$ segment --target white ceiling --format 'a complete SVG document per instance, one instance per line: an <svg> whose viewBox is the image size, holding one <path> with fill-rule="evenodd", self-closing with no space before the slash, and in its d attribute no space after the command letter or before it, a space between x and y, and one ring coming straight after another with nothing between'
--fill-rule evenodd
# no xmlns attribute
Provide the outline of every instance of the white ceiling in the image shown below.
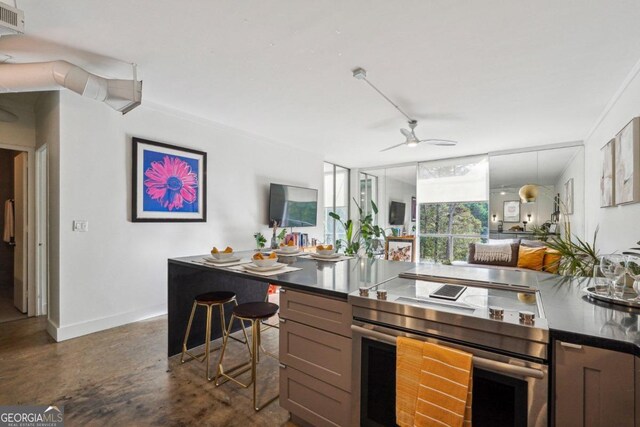
<svg viewBox="0 0 640 427"><path fill-rule="evenodd" d="M283 0L276 2L249 0L241 2L203 0L183 2L163 0L18 0L18 7L25 11L26 36L0 38L0 58L14 62L68 59L98 74L123 78L130 77L129 68L121 61L137 63L144 82L143 101L163 105L317 153L326 159L347 166L371 166L454 156L583 139L640 56L640 2L636 0L597 0L481 1ZM403 147L381 154L378 150L403 141L398 128L406 126L405 119L363 82L352 78L350 70L358 65L368 70L370 80L411 114L421 119L416 132L421 137L456 139L461 143L455 148L423 146L413 149Z"/></svg>

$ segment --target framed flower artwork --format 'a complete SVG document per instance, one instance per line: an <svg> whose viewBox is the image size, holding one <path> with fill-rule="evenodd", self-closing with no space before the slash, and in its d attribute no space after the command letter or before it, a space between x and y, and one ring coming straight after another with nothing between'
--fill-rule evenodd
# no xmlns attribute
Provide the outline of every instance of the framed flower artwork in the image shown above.
<svg viewBox="0 0 640 427"><path fill-rule="evenodd" d="M132 142L132 222L206 222L206 152L199 151L133 137Z"/></svg>

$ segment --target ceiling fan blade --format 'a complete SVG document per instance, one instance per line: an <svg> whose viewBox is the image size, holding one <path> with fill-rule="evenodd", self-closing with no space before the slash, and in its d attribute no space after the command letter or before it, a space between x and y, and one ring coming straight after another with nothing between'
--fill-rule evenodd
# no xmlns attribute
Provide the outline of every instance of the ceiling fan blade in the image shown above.
<svg viewBox="0 0 640 427"><path fill-rule="evenodd" d="M406 142L402 142L402 143L394 145L390 147L386 148L382 150L380 150L380 152L384 152L401 146L404 145L406 145Z"/></svg>
<svg viewBox="0 0 640 427"><path fill-rule="evenodd" d="M457 145L458 142L456 141L440 139L423 139L425 140L420 140L420 142L427 142L428 144L440 146L453 146Z"/></svg>
<svg viewBox="0 0 640 427"><path fill-rule="evenodd" d="M406 129L402 128L401 127L400 131L405 137L410 138L412 136L412 132Z"/></svg>

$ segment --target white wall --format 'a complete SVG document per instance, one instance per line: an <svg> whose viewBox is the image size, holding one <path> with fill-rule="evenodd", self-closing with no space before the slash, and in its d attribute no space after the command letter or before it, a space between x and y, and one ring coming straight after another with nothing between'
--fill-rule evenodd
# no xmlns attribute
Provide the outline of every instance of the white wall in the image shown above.
<svg viewBox="0 0 640 427"><path fill-rule="evenodd" d="M640 116L640 67L636 66L634 70L635 74L604 116L602 120L593 131L585 140L585 190L586 220L586 239L591 241L594 232L599 226L598 247L602 253L624 250L634 245L640 238L640 204L629 205L606 208L600 208L600 178L602 170L602 161L600 149L628 123L633 117Z"/></svg>
<svg viewBox="0 0 640 427"><path fill-rule="evenodd" d="M572 159L559 178L555 186L556 192L560 194L560 201L566 200L566 196L565 183L573 177L574 185L573 195L574 199L573 214L568 215L571 227L571 232L572 236L576 236L583 240L585 229L585 209L584 160L584 150L580 149ZM564 221L562 220L558 223L561 228L564 226ZM561 233L563 230L559 230Z"/></svg>
<svg viewBox="0 0 640 427"><path fill-rule="evenodd" d="M12 112L18 116L18 121L14 122L4 122L0 121L0 144L32 148L35 147L35 117L33 107L23 102L15 97L9 98L0 96L0 107L5 107L5 109Z"/></svg>
<svg viewBox="0 0 640 427"><path fill-rule="evenodd" d="M389 177L382 177L380 180L384 183L380 186L379 197L382 202L379 208L380 219L385 228L394 227L401 227L403 226L389 224L389 209L391 201L393 201L405 203L405 214L404 225L408 234L412 234L412 225L415 223L411 221L411 198L416 196L416 185L407 183L403 181Z"/></svg>
<svg viewBox="0 0 640 427"><path fill-rule="evenodd" d="M237 250L254 248L253 232L260 230L268 234L267 217L268 186L272 181L320 189L318 199L322 201L323 165L321 158L302 151L284 147L237 130L219 126L162 109L142 105L123 117L104 105L65 91L61 92L60 175L60 325L56 332L58 341L166 312L167 258L207 253L213 244L222 248L229 244ZM202 150L208 152L208 221L204 223L130 223L131 173L131 136ZM89 220L88 233L71 232L73 219ZM312 237L322 237L323 223L319 214L318 227L304 230Z"/></svg>

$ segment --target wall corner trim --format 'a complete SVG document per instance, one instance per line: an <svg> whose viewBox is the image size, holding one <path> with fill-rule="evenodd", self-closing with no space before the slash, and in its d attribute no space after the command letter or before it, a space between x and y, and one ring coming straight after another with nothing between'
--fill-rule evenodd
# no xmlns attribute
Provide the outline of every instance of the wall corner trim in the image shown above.
<svg viewBox="0 0 640 427"><path fill-rule="evenodd" d="M602 112L598 117L594 124L587 134L583 139L584 141L588 141L595 132L600 125L604 120L628 87L631 83L638 75L640 72L640 58L634 65L619 87L604 108Z"/></svg>
<svg viewBox="0 0 640 427"><path fill-rule="evenodd" d="M47 326L47 331L57 343L59 342L89 334L140 321L167 314L167 308L165 304L149 307L132 312L122 313L112 316L82 322L60 327L57 326L49 320Z"/></svg>

